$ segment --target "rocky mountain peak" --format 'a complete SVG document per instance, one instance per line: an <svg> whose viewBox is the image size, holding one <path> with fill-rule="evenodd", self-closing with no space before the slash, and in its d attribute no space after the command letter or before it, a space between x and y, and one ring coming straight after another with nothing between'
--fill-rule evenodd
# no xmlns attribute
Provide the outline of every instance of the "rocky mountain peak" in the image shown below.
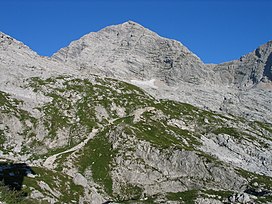
<svg viewBox="0 0 272 204"><path fill-rule="evenodd" d="M4 33L0 31L0 41L3 42L7 40L11 40L9 41L15 40L13 38Z"/></svg>
<svg viewBox="0 0 272 204"><path fill-rule="evenodd" d="M211 75L200 59L179 42L161 37L155 33L135 22L129 21L122 24L107 27L95 33L91 33L84 36L78 40L73 42L67 47L62 49L53 55L53 58L59 61L74 65L88 72L98 74L103 74L107 76L131 79L139 79L146 80L157 79L168 84L174 84L181 80L196 83L201 81L205 81L207 77Z"/></svg>
<svg viewBox="0 0 272 204"><path fill-rule="evenodd" d="M142 27L144 29L146 28L144 27L138 23L134 21L130 20L128 20L128 21L123 23L123 25L135 26Z"/></svg>
<svg viewBox="0 0 272 204"><path fill-rule="evenodd" d="M223 82L231 84L243 89L247 89L263 83L272 83L272 40L262 45L252 52L246 55L242 56L239 60L235 60L215 66L215 71L220 74Z"/></svg>
<svg viewBox="0 0 272 204"><path fill-rule="evenodd" d="M271 104L272 92L255 85L271 78L271 41L238 60L218 65L205 65L202 61L179 42L164 38L134 22L130 21L122 24L107 27L97 32L88 34L59 51L51 58L39 56L22 43L2 33L0 37L0 178L11 187L13 197L0 185L0 203L15 203L14 185L21 195L29 195L22 199L23 203L122 203L218 203L271 203L272 187L272 109ZM237 89L237 87L251 87L247 89ZM24 172L23 177L17 177ZM30 202L24 199L34 199Z"/></svg>
<svg viewBox="0 0 272 204"><path fill-rule="evenodd" d="M263 76L261 79L263 82L272 82L272 41L270 41L265 44L261 46L255 50L255 54L258 58L258 62L259 61L263 63L264 63Z"/></svg>
<svg viewBox="0 0 272 204"><path fill-rule="evenodd" d="M107 27L101 30L107 30L112 28L113 29L120 30L125 29L130 30L135 29L140 30L144 30L148 32L152 32L153 34L158 35L154 32L153 32L150 30L146 28L140 24L136 22L130 20L128 21L127 21L121 24L113 25Z"/></svg>
<svg viewBox="0 0 272 204"><path fill-rule="evenodd" d="M12 45L17 44L17 45L20 44L24 44L22 43L21 43L8 35L4 34L6 33L0 32L0 45L1 43L0 49L3 50L8 50L6 49Z"/></svg>
<svg viewBox="0 0 272 204"><path fill-rule="evenodd" d="M17 40L12 37L1 32L0 33L0 59L1 59L0 63L0 67L2 67L7 70L9 66L12 69L16 69L17 65L21 68L21 66L28 67L34 66L34 64L37 64L38 58L41 58L38 54L23 43Z"/></svg>
<svg viewBox="0 0 272 204"><path fill-rule="evenodd" d="M267 55L271 54L272 50L272 40L270 41L269 41L266 43L260 46L255 50L255 54L260 58L265 57L267 57Z"/></svg>
<svg viewBox="0 0 272 204"><path fill-rule="evenodd" d="M40 56L26 45L25 44L2 32L0 32L0 90L8 90L14 94L18 95L27 96L27 94L21 94L22 90L20 88L18 84L21 84L23 80L30 77L55 75L57 71L57 73L64 72L68 72L63 65L59 63L45 57Z"/></svg>
<svg viewBox="0 0 272 204"><path fill-rule="evenodd" d="M23 43L6 34L2 32L0 32L0 50L6 51L13 50L17 52L22 49L27 51L30 52L34 53L34 51L32 50L27 46Z"/></svg>

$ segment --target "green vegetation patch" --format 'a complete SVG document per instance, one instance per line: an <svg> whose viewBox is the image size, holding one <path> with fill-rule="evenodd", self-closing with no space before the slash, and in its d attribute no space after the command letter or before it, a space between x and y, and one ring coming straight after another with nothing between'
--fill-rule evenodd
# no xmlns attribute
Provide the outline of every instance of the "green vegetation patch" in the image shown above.
<svg viewBox="0 0 272 204"><path fill-rule="evenodd" d="M92 128L96 126L96 122L95 111L93 106L91 106L87 105L92 103L92 100L88 97L86 97L81 100L77 102L76 107L77 107L76 112L76 113L80 120L79 123L84 126L89 130L87 131L91 131Z"/></svg>
<svg viewBox="0 0 272 204"><path fill-rule="evenodd" d="M259 121L255 121L255 125L256 125L262 128L263 129L264 129L270 133L272 134L272 124L268 123L261 122Z"/></svg>
<svg viewBox="0 0 272 204"><path fill-rule="evenodd" d="M121 195L116 195L116 201L118 202L122 202L131 200L136 201L134 200L139 200L142 194L143 190L143 189L139 187L128 183L129 184L122 184L120 192L121 192Z"/></svg>
<svg viewBox="0 0 272 204"><path fill-rule="evenodd" d="M6 203L7 204L34 204L38 203L38 202L32 199L26 197L25 193L23 191L11 190L1 182L0 183L0 199L1 201Z"/></svg>
<svg viewBox="0 0 272 204"><path fill-rule="evenodd" d="M188 190L188 191L173 193L168 193L166 196L167 199L171 201L182 201L186 203L187 204L194 204L196 199L198 195L198 191L196 190Z"/></svg>
<svg viewBox="0 0 272 204"><path fill-rule="evenodd" d="M205 195L209 195L211 196L216 195L217 197L217 199L224 200L228 198L235 193L231 191L218 190L208 189L201 192L207 194Z"/></svg>
<svg viewBox="0 0 272 204"><path fill-rule="evenodd" d="M37 176L33 178L27 177L25 177L24 182L25 187L24 191L31 192L31 187L43 193L47 194L52 197L56 197L50 193L51 192L46 191L39 186L39 182L42 181L46 183L53 191L57 191L61 193L59 198L58 199L60 203L69 203L73 200L75 202L79 200L79 197L83 195L84 191L83 187L78 185L75 185L72 179L72 178L65 174L60 173L62 172L53 171L39 167L33 167L32 169L35 173Z"/></svg>
<svg viewBox="0 0 272 204"><path fill-rule="evenodd" d="M270 204L272 201L272 195L266 195L268 196L258 197L257 203L261 203L259 204L264 203Z"/></svg>
<svg viewBox="0 0 272 204"><path fill-rule="evenodd" d="M4 92L0 91L0 102L1 112L7 113L12 112L17 113L17 106L22 103L22 102L17 99L14 99L10 97L10 95Z"/></svg>
<svg viewBox="0 0 272 204"><path fill-rule="evenodd" d="M237 173L243 177L248 180L249 183L252 187L253 183L257 182L259 186L261 186L265 188L265 189L272 190L272 178L268 176L262 175L261 175L254 173L241 169L236 169Z"/></svg>
<svg viewBox="0 0 272 204"><path fill-rule="evenodd" d="M10 95L4 92L0 91L0 113L5 114L10 114L16 116L20 121L25 122L27 119L34 123L36 122L36 119L32 117L31 117L30 113L26 111L19 108L19 104L20 106L23 102L23 101L13 98L10 97Z"/></svg>
<svg viewBox="0 0 272 204"><path fill-rule="evenodd" d="M198 110L199 109L189 104L181 103L175 101L167 100L160 100L159 103L156 103L155 106L157 109L162 110L165 114L170 116L173 118L180 118L180 116L184 114L194 116Z"/></svg>
<svg viewBox="0 0 272 204"><path fill-rule="evenodd" d="M167 148L173 145L176 145L181 147L182 149L181 141L169 134L165 131L166 129L160 124L156 124L154 121L153 125L145 123L146 122L140 122L134 125L137 129L135 129L136 136L149 142L154 145L156 145L163 148Z"/></svg>
<svg viewBox="0 0 272 204"><path fill-rule="evenodd" d="M37 123L37 119L32 116L29 112L20 108L20 107L23 103L23 101L13 98L8 94L4 92L0 91L0 116L6 118L13 118L13 117L18 119L22 125L21 131L17 133L20 134L27 140L27 139L32 137L33 135L33 129L36 127ZM6 133L9 132L10 127L6 124L5 125L4 129L0 129L0 145L4 144L6 140ZM9 151L6 147L6 149L2 149L3 152L7 153ZM25 145L22 150L26 150L28 149Z"/></svg>
<svg viewBox="0 0 272 204"><path fill-rule="evenodd" d="M272 188L272 178L267 176L263 175L256 174L242 169L236 169L237 173L246 178L249 184L248 187L251 191L255 191L257 192L259 188L263 189L265 191L270 192L269 194L261 195L256 195L257 197L256 203L267 203L272 202L272 198L271 194ZM255 183L257 183L257 186L255 186Z"/></svg>
<svg viewBox="0 0 272 204"><path fill-rule="evenodd" d="M240 132L236 129L232 127L219 127L221 128L216 128L218 129L213 130L213 133L218 135L221 134L225 134L238 138L241 136Z"/></svg>
<svg viewBox="0 0 272 204"><path fill-rule="evenodd" d="M79 159L77 163L79 168L79 172L83 174L89 167L91 167L92 173L92 177L96 183L101 184L104 188L105 192L110 195L112 195L112 189L111 166L112 160L114 157L115 153L110 142L109 141L106 135L107 134L109 130L107 129L102 132L98 134L84 146L79 153L80 154Z"/></svg>

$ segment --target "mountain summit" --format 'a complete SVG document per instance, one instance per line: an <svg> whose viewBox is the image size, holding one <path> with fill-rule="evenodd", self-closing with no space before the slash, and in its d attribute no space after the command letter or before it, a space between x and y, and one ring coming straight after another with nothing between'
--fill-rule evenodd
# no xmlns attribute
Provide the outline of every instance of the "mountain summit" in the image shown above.
<svg viewBox="0 0 272 204"><path fill-rule="evenodd" d="M221 73L221 77L223 81L228 82L226 83L234 84L239 87L251 87L260 83L272 83L272 41L270 41L265 44L259 47L254 51L242 57L238 60L236 60L222 64L218 65L215 69L218 73Z"/></svg>
<svg viewBox="0 0 272 204"><path fill-rule="evenodd" d="M237 60L217 65L204 64L200 59L179 42L164 38L134 22L130 21L122 24L107 27L97 32L88 34L59 51L49 58L40 56L22 43L0 32L0 181L0 203L68 203L91 204L114 203L211 203L215 204L232 203L248 204L253 203L272 203L272 142L271 41Z"/></svg>
<svg viewBox="0 0 272 204"><path fill-rule="evenodd" d="M253 52L234 61L218 65L211 69L210 65L206 65L194 54L187 48L179 42L161 37L155 33L135 22L129 21L122 24L107 27L95 33L88 34L73 42L67 47L60 50L54 54L52 58L70 65L74 65L84 71L95 74L99 73L107 76L125 79L136 79L146 80L157 79L169 85L177 85L180 81L198 84L208 82L218 84L225 84L241 88L246 88L251 87L261 82L271 82L271 41L260 47Z"/></svg>
<svg viewBox="0 0 272 204"><path fill-rule="evenodd" d="M176 84L180 81L188 81L192 80L199 81L204 81L209 77L210 71L206 68L201 60L180 43L174 40L170 40L159 36L155 33L132 21L129 21L122 24L107 27L96 33L91 33L84 36L80 39L71 43L68 47L62 49L52 56L53 58L68 64L73 64L82 69L94 73L102 73L107 76L131 79L137 78L145 80L149 80L155 78L160 80L170 85Z"/></svg>
<svg viewBox="0 0 272 204"><path fill-rule="evenodd" d="M11 84L12 90L16 90L18 80L32 76L52 76L62 73L86 76L93 74L123 80L141 87L156 97L171 99L192 104L202 108L206 108L210 110L229 113L253 119L258 119L266 121L271 121L272 110L270 101L272 85L271 78L271 41L261 46L254 51L237 60L217 65L204 64L196 55L178 41L161 37L152 31L131 20L122 24L109 26L97 32L92 32L75 41L71 42L69 46L61 49L50 58L39 56L29 48L5 34L1 34L3 45L0 50L2 73L2 83L6 90L6 84Z"/></svg>

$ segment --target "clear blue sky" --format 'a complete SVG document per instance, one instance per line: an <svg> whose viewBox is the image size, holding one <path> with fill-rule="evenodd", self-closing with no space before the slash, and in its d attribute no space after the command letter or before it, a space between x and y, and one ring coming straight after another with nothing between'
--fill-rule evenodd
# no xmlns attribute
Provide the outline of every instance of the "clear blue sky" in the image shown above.
<svg viewBox="0 0 272 204"><path fill-rule="evenodd" d="M92 31L97 31L109 25L122 23L128 20L133 20L158 33L159 35L180 41L201 58L204 62L211 63L218 63L236 59L272 39L272 0L93 0L0 0L0 31L1 31L23 42L41 55L50 56L59 49L68 45L71 41L79 38L83 35Z"/></svg>

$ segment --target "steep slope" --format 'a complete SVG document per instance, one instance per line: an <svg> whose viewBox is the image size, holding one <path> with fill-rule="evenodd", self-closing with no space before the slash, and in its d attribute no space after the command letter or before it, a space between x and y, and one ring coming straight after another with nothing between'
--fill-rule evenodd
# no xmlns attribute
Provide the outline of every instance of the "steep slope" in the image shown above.
<svg viewBox="0 0 272 204"><path fill-rule="evenodd" d="M20 42L2 33L0 40L0 157L0 179L22 190L31 200L19 198L18 202L51 203L222 203L272 203L272 106L271 101L272 93L269 86L271 78L271 43L264 45L241 60L219 65L206 65L179 42L163 38L134 22L127 22L123 24L108 27L96 33L90 33L62 49L51 58L41 57ZM4 189L0 187L0 201L7 201L3 196ZM244 73L242 78L240 72Z"/></svg>
<svg viewBox="0 0 272 204"><path fill-rule="evenodd" d="M33 199L39 199L52 203L59 202L63 203L82 202L102 203L110 200L121 203L126 201L151 202L182 201L186 203L204 199L210 195L215 195L212 200L222 201L227 200L229 196L242 190L246 192L257 192L257 187L253 185L256 181L261 188L262 196L254 197L256 201L270 200L271 178L258 175L252 172L272 176L271 125L258 122L251 123L239 118L227 117L199 109L190 105L167 100L156 100L137 87L115 80L92 76L87 79L80 79L69 76L59 76L46 79L31 78L24 83L24 87L33 90L37 95L42 95L50 100L34 108L40 113L38 117L22 109L23 104L28 102L18 101L2 91L1 118L1 158L16 162L24 162L31 166L37 176L26 177L23 190L29 193Z"/></svg>
<svg viewBox="0 0 272 204"><path fill-rule="evenodd" d="M62 49L52 56L53 58L66 63L67 65L74 64L83 71L89 72L95 74L103 74L106 76L115 77L129 80L137 78L143 80L157 79L164 82L169 85L177 84L182 81L198 83L207 80L212 81L214 77L210 76L212 72L208 70L200 59L179 42L161 37L155 33L132 21L118 25L107 27L96 33L91 33L84 36L80 39L71 43L68 47Z"/></svg>
<svg viewBox="0 0 272 204"><path fill-rule="evenodd" d="M76 71L72 69L68 69L63 65L46 57L42 57L21 42L1 32L0 33L0 88L2 91L4 90L19 97L24 98L29 96L31 99L31 93L24 89L20 87L24 80L28 78L37 76L42 77L48 77L64 73L76 74Z"/></svg>
<svg viewBox="0 0 272 204"><path fill-rule="evenodd" d="M236 86L247 89L251 87L260 83L264 83L271 88L272 76L272 41L269 42L259 47L253 52L241 57L240 59L225 63L219 65L215 67L215 71L219 74L222 80L223 81L228 84L233 84Z"/></svg>
<svg viewBox="0 0 272 204"><path fill-rule="evenodd" d="M80 39L73 42L67 47L54 54L52 58L63 63L68 67L74 67L74 70L80 70L81 74L86 75L92 73L117 78L139 86L158 98L163 98L170 99L192 104L198 107L207 109L218 112L231 114L248 118L250 120L261 120L272 123L272 105L270 99L272 97L270 77L271 60L269 56L271 55L271 42L264 45L240 60L218 65L206 65L196 56L180 43L176 41L160 37L155 33L134 22L130 21L119 25L110 26L95 33L91 33L84 36ZM258 85L258 87L252 85Z"/></svg>
<svg viewBox="0 0 272 204"><path fill-rule="evenodd" d="M40 57L33 51L22 43L3 33L0 33L0 44L1 42L0 51L0 58L1 84L5 83L9 83L8 82L11 77L15 77L19 78L21 74L22 75L28 74L24 72L29 72L35 68L31 65L33 64L37 64L36 60ZM16 68L20 66L22 70L21 71Z"/></svg>

